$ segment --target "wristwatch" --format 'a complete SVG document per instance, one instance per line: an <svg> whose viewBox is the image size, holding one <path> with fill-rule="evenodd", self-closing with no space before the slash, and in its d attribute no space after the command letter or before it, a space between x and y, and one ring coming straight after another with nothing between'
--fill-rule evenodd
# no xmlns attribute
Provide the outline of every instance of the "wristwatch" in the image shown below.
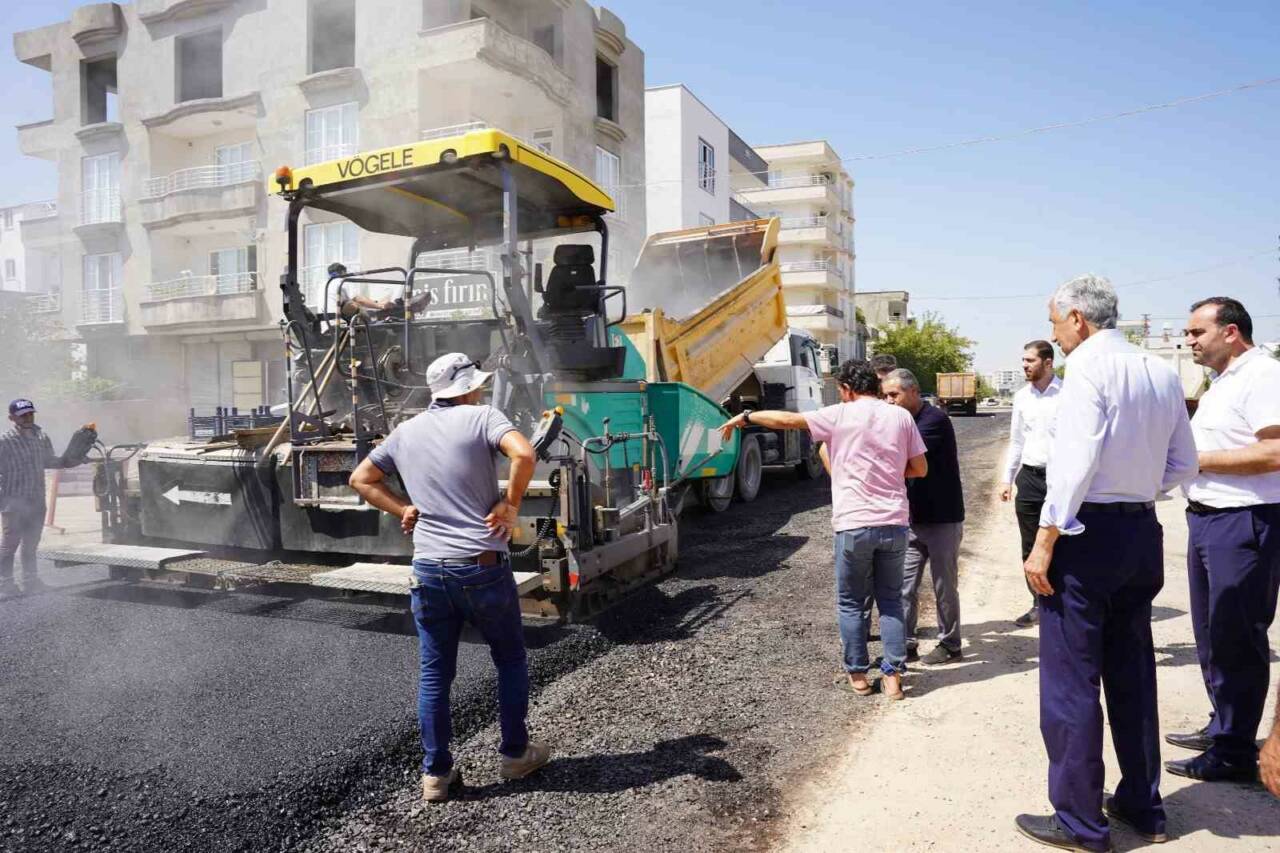
<svg viewBox="0 0 1280 853"><path fill-rule="evenodd" d="M751 425L751 410L743 410L743 421L744 425Z"/></svg>

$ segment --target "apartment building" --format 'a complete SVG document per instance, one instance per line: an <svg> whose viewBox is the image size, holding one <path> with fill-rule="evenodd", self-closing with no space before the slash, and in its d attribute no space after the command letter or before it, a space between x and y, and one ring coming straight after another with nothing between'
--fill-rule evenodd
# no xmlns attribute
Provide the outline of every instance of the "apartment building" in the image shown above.
<svg viewBox="0 0 1280 853"><path fill-rule="evenodd" d="M864 343L859 339L855 308L853 180L840 164L840 157L825 140L755 147L755 151L768 163L764 187L745 181L734 187L738 202L762 216L779 216L782 221L779 251L789 322L794 326L808 330L840 359L860 355Z"/></svg>
<svg viewBox="0 0 1280 853"><path fill-rule="evenodd" d="M0 291L26 292L40 295L60 288L60 269L57 263L57 252L50 249L47 238L48 223L57 216L56 202L42 201L0 208Z"/></svg>
<svg viewBox="0 0 1280 853"><path fill-rule="evenodd" d="M648 233L652 233L756 218L755 214L735 197L734 187L759 189L765 187L768 164L735 132L683 84L647 88L645 92L645 112L646 206Z"/></svg>
<svg viewBox="0 0 1280 853"><path fill-rule="evenodd" d="M1002 396L1012 395L1026 383L1025 375L1019 367L1011 369L1000 369L990 372L985 378L995 392Z"/></svg>
<svg viewBox="0 0 1280 853"><path fill-rule="evenodd" d="M98 3L75 8L70 20L14 35L16 58L51 74L52 118L17 128L22 152L58 164L57 213L42 227L61 268L63 322L87 345L89 370L177 409L231 404L243 408L279 401L282 387L279 278L285 259L285 205L269 194L266 177L277 165L303 165L485 124L505 128L617 190L619 212L612 217L611 269L628 270L645 233L644 196L628 189L644 185L644 57L616 15L581 0L270 0L138 0L133 4ZM350 222L313 211L303 230L303 282L313 306L322 300L324 270L335 261L355 270L406 262L408 240L361 233Z"/></svg>

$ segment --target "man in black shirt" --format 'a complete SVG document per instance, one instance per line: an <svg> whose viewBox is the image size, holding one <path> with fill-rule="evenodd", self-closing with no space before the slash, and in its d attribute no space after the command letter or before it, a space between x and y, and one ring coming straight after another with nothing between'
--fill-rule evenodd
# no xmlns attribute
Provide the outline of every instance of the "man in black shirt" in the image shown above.
<svg viewBox="0 0 1280 853"><path fill-rule="evenodd" d="M917 659L916 623L918 615L918 591L926 563L930 568L935 593L938 623L938 646L920 660L927 664L942 664L961 659L960 614L958 587L958 557L963 535L964 505L955 433L949 417L939 409L923 401L915 374L905 369L895 369L882 379L882 391L886 400L911 412L927 449L927 477L907 481L911 520L902 597L909 660Z"/></svg>

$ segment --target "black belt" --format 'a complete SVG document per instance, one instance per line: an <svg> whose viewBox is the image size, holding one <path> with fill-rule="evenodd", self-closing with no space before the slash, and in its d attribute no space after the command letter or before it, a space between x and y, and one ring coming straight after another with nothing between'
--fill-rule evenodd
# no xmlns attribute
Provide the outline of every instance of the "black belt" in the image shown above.
<svg viewBox="0 0 1280 853"><path fill-rule="evenodd" d="M1149 511L1154 509L1154 502L1149 501L1145 502L1124 502L1106 503L1086 502L1081 504L1080 511L1085 512L1119 514L1131 514Z"/></svg>
<svg viewBox="0 0 1280 853"><path fill-rule="evenodd" d="M1047 466L1033 466L1024 464L1021 467L1027 470L1038 474L1042 476L1045 476L1047 472Z"/></svg>
<svg viewBox="0 0 1280 853"><path fill-rule="evenodd" d="M1205 516L1237 511L1241 509L1249 509L1249 507L1239 507L1217 508L1194 501L1188 500L1188 511L1194 514Z"/></svg>
<svg viewBox="0 0 1280 853"><path fill-rule="evenodd" d="M506 552L485 551L471 557L435 559L431 558L421 558L415 561L432 567L445 568L463 568L477 565L488 566L496 565L503 561L507 556Z"/></svg>

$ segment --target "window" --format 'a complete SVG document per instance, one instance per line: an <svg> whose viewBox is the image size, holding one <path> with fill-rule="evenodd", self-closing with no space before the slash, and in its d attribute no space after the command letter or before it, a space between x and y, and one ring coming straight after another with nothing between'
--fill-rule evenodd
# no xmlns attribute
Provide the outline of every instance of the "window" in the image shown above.
<svg viewBox="0 0 1280 853"><path fill-rule="evenodd" d="M123 321L123 302L120 296L120 285L122 278L122 256L118 253L84 255L83 264L82 303L82 320L87 323L106 323Z"/></svg>
<svg viewBox="0 0 1280 853"><path fill-rule="evenodd" d="M780 185L783 179L783 174L781 170L770 169L767 173L767 182L770 187Z"/></svg>
<svg viewBox="0 0 1280 853"><path fill-rule="evenodd" d="M333 222L307 225L304 230L304 249L302 277L301 283L307 303L317 310L329 310L321 307L328 276L328 266L334 263L341 263L351 271L359 269L359 252L357 230L354 224L349 222ZM335 305L336 286L329 288L328 301L329 308Z"/></svg>
<svg viewBox="0 0 1280 853"><path fill-rule="evenodd" d="M12 209L5 209L3 212L3 226L4 230L11 230L14 226L14 213Z"/></svg>
<svg viewBox="0 0 1280 853"><path fill-rule="evenodd" d="M13 280L17 278L16 260L12 259L4 259L4 276L6 280Z"/></svg>
<svg viewBox="0 0 1280 853"><path fill-rule="evenodd" d="M535 130L531 140L534 146L545 153L554 156L553 143L554 145L554 129L549 128Z"/></svg>
<svg viewBox="0 0 1280 853"><path fill-rule="evenodd" d="M715 149L703 139L699 138L698 143L698 186L714 196L716 190Z"/></svg>
<svg viewBox="0 0 1280 853"><path fill-rule="evenodd" d="M358 106L355 101L331 107L308 111L306 115L306 143L305 162L311 164L337 159L355 154L358 146Z"/></svg>
<svg viewBox="0 0 1280 853"><path fill-rule="evenodd" d="M620 219L625 218L625 211L623 202L618 193L620 186L621 162L619 156L597 145L596 150L596 182L613 198L616 208L614 215Z"/></svg>
<svg viewBox="0 0 1280 853"><path fill-rule="evenodd" d="M82 189L81 224L91 224L119 221L121 212L119 185L119 153L112 153L82 158Z"/></svg>
<svg viewBox="0 0 1280 853"><path fill-rule="evenodd" d="M192 100L222 97L222 30L211 30L201 33L177 38L177 102L184 102Z"/></svg>
<svg viewBox="0 0 1280 853"><path fill-rule="evenodd" d="M535 27L532 32L532 36L531 41L537 46L546 52L554 60L556 56L556 51L555 47L556 39L556 28L553 24L540 27Z"/></svg>
<svg viewBox="0 0 1280 853"><path fill-rule="evenodd" d="M312 74L333 69L355 67L355 0L311 0L309 11L309 67Z"/></svg>
<svg viewBox="0 0 1280 853"><path fill-rule="evenodd" d="M222 249L211 252L209 256L209 274L214 277L214 291L218 294L244 293L256 288L256 245L244 247Z"/></svg>
<svg viewBox="0 0 1280 853"><path fill-rule="evenodd" d="M715 218L704 213L699 213L699 224L702 226L712 226L716 224Z"/></svg>
<svg viewBox="0 0 1280 853"><path fill-rule="evenodd" d="M253 158L253 143L245 142L229 145L219 146L216 150L216 164L219 168L218 180L220 184L232 184L255 180L257 165Z"/></svg>
<svg viewBox="0 0 1280 853"><path fill-rule="evenodd" d="M81 62L81 124L86 125L117 121L117 64L115 55L97 60Z"/></svg>
<svg viewBox="0 0 1280 853"><path fill-rule="evenodd" d="M597 54L596 63L597 116L612 121L617 121L616 100L616 86L617 68L602 57Z"/></svg>

